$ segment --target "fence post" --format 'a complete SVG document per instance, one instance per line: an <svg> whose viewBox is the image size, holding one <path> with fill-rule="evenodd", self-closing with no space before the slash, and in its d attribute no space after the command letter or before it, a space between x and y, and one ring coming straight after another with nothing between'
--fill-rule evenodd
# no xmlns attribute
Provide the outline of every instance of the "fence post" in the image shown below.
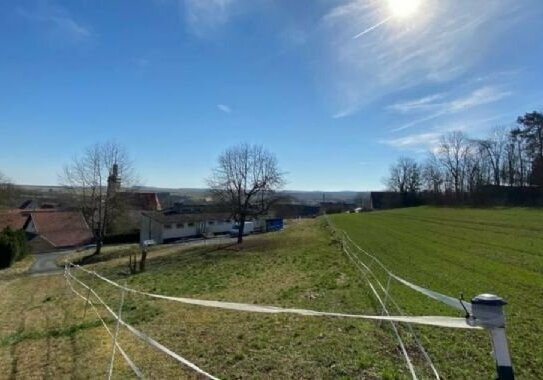
<svg viewBox="0 0 543 380"><path fill-rule="evenodd" d="M476 323L489 331L491 336L493 353L496 362L497 376L497 380L514 380L514 375L511 358L508 346L505 330L505 319L503 311L503 306L507 304L501 297L491 294L480 294L472 299L472 315L475 319Z"/></svg>
<svg viewBox="0 0 543 380"><path fill-rule="evenodd" d="M114 360L116 349L118 332L119 332L120 321L122 316L122 311L126 290L125 292L126 284L126 280L125 282L125 286L121 288L121 299L117 316L117 321L115 331L113 337L113 342L112 351L109 369L108 376L108 380L111 380L112 377Z"/></svg>
<svg viewBox="0 0 543 380"><path fill-rule="evenodd" d="M386 312L386 305L389 295L389 290L391 281L391 277L389 273L388 275L387 284L386 284L384 297L383 299L383 303L381 315L384 315ZM383 321L381 321L383 320L379 321L378 325L381 326Z"/></svg>
<svg viewBox="0 0 543 380"><path fill-rule="evenodd" d="M85 318L88 306L91 301L90 300L90 293L91 295L90 286L87 292L87 295L85 303L84 312L82 319L83 321Z"/></svg>

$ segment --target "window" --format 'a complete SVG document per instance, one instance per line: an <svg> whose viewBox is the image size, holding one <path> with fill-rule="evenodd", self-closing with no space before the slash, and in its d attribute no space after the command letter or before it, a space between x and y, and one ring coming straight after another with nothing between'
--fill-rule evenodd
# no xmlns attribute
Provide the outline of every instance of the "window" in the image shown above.
<svg viewBox="0 0 543 380"><path fill-rule="evenodd" d="M169 224L165 224L164 227L166 229L170 229L173 227Z"/></svg>
<svg viewBox="0 0 543 380"><path fill-rule="evenodd" d="M188 227L193 227L194 225L193 221L192 223L191 221L189 224L188 222Z"/></svg>
<svg viewBox="0 0 543 380"><path fill-rule="evenodd" d="M184 223L177 223L176 227L179 228L183 228L184 227Z"/></svg>

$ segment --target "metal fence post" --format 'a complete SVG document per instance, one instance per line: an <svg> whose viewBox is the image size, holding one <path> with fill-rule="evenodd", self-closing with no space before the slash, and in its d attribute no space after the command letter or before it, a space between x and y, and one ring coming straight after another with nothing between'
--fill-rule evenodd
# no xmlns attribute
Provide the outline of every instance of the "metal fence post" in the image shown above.
<svg viewBox="0 0 543 380"><path fill-rule="evenodd" d="M123 307L126 290L125 291L126 285L126 280L125 282L125 286L121 288L121 299L117 316L117 321L115 331L113 336L113 340L112 351L109 369L108 376L108 380L111 380L112 377L114 360L116 350L117 342L117 338L119 330L120 322L122 315L122 309Z"/></svg>
<svg viewBox="0 0 543 380"><path fill-rule="evenodd" d="M503 306L507 304L501 297L491 294L480 294L472 299L472 317L475 318L475 323L489 331L491 336L493 353L496 362L497 376L498 380L514 380L514 373L505 330L505 319L503 311Z"/></svg>

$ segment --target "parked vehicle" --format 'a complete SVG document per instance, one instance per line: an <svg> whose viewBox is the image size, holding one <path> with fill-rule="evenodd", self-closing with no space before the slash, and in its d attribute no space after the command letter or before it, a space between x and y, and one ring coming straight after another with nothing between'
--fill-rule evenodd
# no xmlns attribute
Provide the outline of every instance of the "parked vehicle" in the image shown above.
<svg viewBox="0 0 543 380"><path fill-rule="evenodd" d="M278 231L283 229L284 225L283 218L272 218L270 219L266 219L266 232Z"/></svg>
<svg viewBox="0 0 543 380"><path fill-rule="evenodd" d="M157 244L155 240L151 239L147 240L144 240L142 243L142 244L144 247L153 246Z"/></svg>
<svg viewBox="0 0 543 380"><path fill-rule="evenodd" d="M243 235L245 236L250 234L254 232L255 226L254 222L245 222L244 224ZM229 233L231 237L235 237L238 236L240 226L239 223L234 224L229 232Z"/></svg>

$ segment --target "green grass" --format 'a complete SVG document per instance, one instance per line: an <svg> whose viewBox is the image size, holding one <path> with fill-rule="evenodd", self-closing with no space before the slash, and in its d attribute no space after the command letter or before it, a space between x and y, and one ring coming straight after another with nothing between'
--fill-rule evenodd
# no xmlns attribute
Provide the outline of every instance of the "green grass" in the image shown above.
<svg viewBox="0 0 543 380"><path fill-rule="evenodd" d="M356 242L376 255L394 272L419 284L453 296L463 293L468 298L483 292L493 292L507 299L507 325L515 368L519 378L542 378L543 358L542 338L543 260L543 210L506 209L486 210L415 208L380 212L331 216L333 223L348 232ZM410 377L389 325L359 320L259 314L212 309L155 299L128 293L121 313L126 321L219 378L312 378L402 379ZM363 278L341 251L339 242L323 219L294 222L283 232L250 237L240 246L159 246L150 251L146 273L126 276L129 247L106 248L101 259L86 267L139 290L169 295L330 311L375 314L380 312ZM102 378L108 369L111 341L91 309L67 289L61 276L25 277L17 273L3 277L0 273L0 372L15 378ZM488 335L483 331L417 327L416 331L445 379L492 378L494 374ZM119 342L149 378L195 378L194 372L187 370L165 355L150 348L121 328ZM396 284L391 287L391 295L410 315L462 315L458 312ZM121 295L119 290L79 271L78 277L93 287L117 311ZM430 374L406 329L401 328L409 350L424 379ZM115 378L130 378L131 372L117 354ZM108 327L115 329L114 320L107 318ZM108 316L103 308L99 308L101 316Z"/></svg>
<svg viewBox="0 0 543 380"><path fill-rule="evenodd" d="M257 314L205 308L152 299L127 293L123 309L123 317L139 329L213 374L223 378L406 378L408 374L388 325L378 326L373 322L346 319ZM283 232L252 237L239 246L205 246L195 247L171 246L158 247L149 254L148 271L131 276L125 276L127 258L117 251L106 260L87 267L134 288L163 294L353 313L377 313L363 280L342 254L323 222L317 219L293 223ZM21 278L6 285L5 290L10 296L3 300L0 308L6 321L11 321L1 333L5 363L11 363L12 373L30 373L34 376L74 376L74 366L59 369L56 365L39 366L48 369L46 373L29 371L30 364L22 352L35 352L50 339L78 342L56 355L64 363L77 362L84 374L100 374L94 368L98 362L107 368L107 357L110 344L104 329L87 323L96 319L89 308L82 321L84 302L67 292L60 276L48 278ZM120 343L149 378L194 378L194 372L184 368L165 355L155 351L121 328ZM79 277L94 288L116 311L120 298L119 290L79 272ZM116 373L119 378L129 377L130 373L118 355ZM36 293L31 301L25 301L23 294ZM23 309L23 326L17 319ZM56 319L54 313L70 315ZM113 329L114 322L110 319L107 324ZM96 360L81 360L93 355ZM44 354L42 361L51 360ZM93 336L101 337L95 343ZM101 314L107 316L102 307Z"/></svg>
<svg viewBox="0 0 543 380"><path fill-rule="evenodd" d="M130 295L126 299L132 305L136 305L141 311L127 309L133 322L142 330L210 372L223 378L406 378L407 371L388 327L378 328L375 323L355 320L255 314L197 307ZM147 272L128 277L121 275L125 265L123 261L98 263L93 268L108 277L134 288L161 294L332 311L376 314L376 309L363 280L342 254L322 221L311 220L292 224L286 231L247 239L242 246L180 248L168 255L158 255L160 250L151 253ZM152 355L139 344L133 350L136 362L144 362L153 377L179 377L179 368L163 355ZM113 306L119 303L119 292L87 275L79 274L84 281L91 283ZM130 337L124 333L122 339L129 343Z"/></svg>
<svg viewBox="0 0 543 380"><path fill-rule="evenodd" d="M543 378L543 315L543 209L464 209L420 207L362 214L335 215L330 218L335 226L347 232L356 243L379 258L391 271L413 282L453 296L459 296L463 293L467 299L481 293L495 293L506 299L507 330L515 369L520 378ZM470 332L460 332L425 328L419 330L423 333L427 348L437 360L438 368L449 378L490 378L493 373L493 361L488 353L490 349L488 337ZM431 314L456 315L455 311L434 301L425 298L397 284L392 289L393 298L411 314Z"/></svg>

